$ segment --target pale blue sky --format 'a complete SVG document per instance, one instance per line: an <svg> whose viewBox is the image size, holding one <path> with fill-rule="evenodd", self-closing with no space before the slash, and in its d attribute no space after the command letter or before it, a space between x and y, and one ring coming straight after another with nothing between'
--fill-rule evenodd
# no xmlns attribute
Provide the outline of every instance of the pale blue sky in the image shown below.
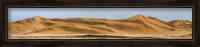
<svg viewBox="0 0 200 47"><path fill-rule="evenodd" d="M131 17L138 14L142 14L146 16L152 16L160 19L164 21L177 20L192 20L192 8L8 8L8 15L10 19L9 18L9 22L18 21L16 20L21 20L35 16L41 16L47 18L78 18L76 17L81 18L96 18L113 19L122 19Z"/></svg>

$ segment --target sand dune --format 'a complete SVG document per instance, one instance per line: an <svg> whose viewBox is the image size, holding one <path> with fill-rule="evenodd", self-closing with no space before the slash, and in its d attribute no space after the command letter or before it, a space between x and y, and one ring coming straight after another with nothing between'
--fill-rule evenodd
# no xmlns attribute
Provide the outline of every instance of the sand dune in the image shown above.
<svg viewBox="0 0 200 47"><path fill-rule="evenodd" d="M10 38L16 38L16 36L24 35L39 34L42 36L44 34L66 34L63 36L69 35L80 34L84 34L88 35L93 34L113 35L121 36L130 37L138 37L136 36L143 37L147 37L145 36L152 37L159 36L159 38L164 38L175 39L179 37L179 39L183 38L185 37L180 37L178 36L191 35L192 33L192 21L186 20L176 20L168 22L163 21L158 19L159 18L151 17L147 17L143 15L139 14L129 18L117 20L100 19L90 18L66 18L62 19L58 18L51 19L45 18L38 16L34 16L36 17L29 18L19 21L9 23L9 27L8 32L10 36ZM191 37L187 37L187 39L191 39L192 35ZM125 34L129 34L128 35L123 35ZM39 37L38 39L40 39ZM170 36L172 37L169 37Z"/></svg>

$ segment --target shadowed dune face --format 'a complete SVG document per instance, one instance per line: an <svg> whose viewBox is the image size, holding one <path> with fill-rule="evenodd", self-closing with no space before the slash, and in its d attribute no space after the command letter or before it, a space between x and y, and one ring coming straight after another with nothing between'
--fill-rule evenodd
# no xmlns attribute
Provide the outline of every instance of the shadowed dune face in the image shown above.
<svg viewBox="0 0 200 47"><path fill-rule="evenodd" d="M172 36L188 35L189 33L191 36L192 28L192 21L185 20L175 20L170 22L166 22L158 19L154 17L146 17L142 15L137 15L132 17L126 19L116 20L99 19L89 18L69 18L61 19L57 18L53 19L44 18L39 16L34 17L25 19L21 21L12 22L7 26L9 26L8 31L9 35L29 34L66 34L70 35L77 34L103 34L108 35L113 34L119 36L121 35L119 34L129 34L124 36L141 36L135 34L143 34L156 36L157 35L169 35L173 34ZM146 36L140 35L144 37ZM179 33L182 32L184 33Z"/></svg>

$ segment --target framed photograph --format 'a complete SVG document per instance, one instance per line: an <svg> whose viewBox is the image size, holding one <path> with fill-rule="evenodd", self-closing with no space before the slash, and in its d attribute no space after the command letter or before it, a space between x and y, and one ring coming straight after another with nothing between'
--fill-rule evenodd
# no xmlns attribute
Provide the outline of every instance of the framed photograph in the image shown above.
<svg viewBox="0 0 200 47"><path fill-rule="evenodd" d="M192 12L193 7L183 8L123 8L92 8L94 7L86 8L37 8L33 7L29 8L9 7L7 9L8 13L7 14L9 18L8 19L8 27L7 38L10 39L192 39L193 34L192 33Z"/></svg>
<svg viewBox="0 0 200 47"><path fill-rule="evenodd" d="M2 28L2 44L27 44L34 45L45 44L66 45L64 44L71 45L100 45L98 44L105 45L134 45L142 47L138 45L151 45L152 47L156 47L156 45L161 45L165 47L165 45L175 45L171 47L198 47L199 41L198 23L199 19L198 15L199 12L198 1L183 1L177 0L173 1L169 0L163 1L133 1L129 0L121 1L118 0L113 2L107 1L85 1L77 0L75 1L65 1L55 2L57 1L43 2L3 2L2 12L2 24L1 22Z"/></svg>

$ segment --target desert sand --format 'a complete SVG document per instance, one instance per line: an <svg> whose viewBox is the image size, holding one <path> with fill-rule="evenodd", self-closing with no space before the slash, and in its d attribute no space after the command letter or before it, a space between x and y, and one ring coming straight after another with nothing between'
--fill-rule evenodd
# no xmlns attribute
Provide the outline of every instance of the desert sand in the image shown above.
<svg viewBox="0 0 200 47"><path fill-rule="evenodd" d="M53 19L37 16L13 22L10 22L8 26L8 38L11 39L192 39L192 21L190 20L174 20L167 22L168 21L163 21L157 18L148 16L145 16L141 14L140 14L129 18L116 20L105 19L89 18L53 18Z"/></svg>

